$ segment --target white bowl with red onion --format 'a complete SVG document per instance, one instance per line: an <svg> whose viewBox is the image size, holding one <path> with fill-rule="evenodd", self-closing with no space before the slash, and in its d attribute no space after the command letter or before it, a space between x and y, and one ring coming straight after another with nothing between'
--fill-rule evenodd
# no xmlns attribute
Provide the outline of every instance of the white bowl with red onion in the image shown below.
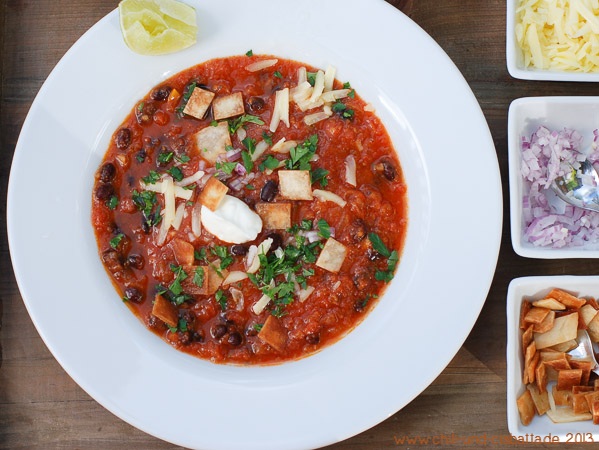
<svg viewBox="0 0 599 450"><path fill-rule="evenodd" d="M515 253L525 257L550 259L563 258L599 258L599 213L585 210L569 205L559 199L550 187L555 178L563 175L569 170L578 169L580 162L587 158L599 169L599 97L531 97L517 99L510 105L508 117L508 135L511 237Z"/></svg>

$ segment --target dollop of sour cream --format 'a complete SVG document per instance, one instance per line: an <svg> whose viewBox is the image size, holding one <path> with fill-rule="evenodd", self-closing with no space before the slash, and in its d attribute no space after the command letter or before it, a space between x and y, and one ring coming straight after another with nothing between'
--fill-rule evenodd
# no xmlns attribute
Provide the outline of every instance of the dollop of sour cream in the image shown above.
<svg viewBox="0 0 599 450"><path fill-rule="evenodd" d="M250 209L247 204L235 197L226 195L216 210L212 211L204 205L201 209L201 221L206 230L221 240L228 243L239 244L251 241L255 239L262 229L262 221L259 215Z"/></svg>

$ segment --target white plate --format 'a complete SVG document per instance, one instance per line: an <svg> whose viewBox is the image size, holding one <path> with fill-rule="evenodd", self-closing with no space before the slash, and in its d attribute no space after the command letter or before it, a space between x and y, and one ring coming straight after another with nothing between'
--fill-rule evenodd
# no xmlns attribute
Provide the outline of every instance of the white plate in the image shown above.
<svg viewBox="0 0 599 450"><path fill-rule="evenodd" d="M471 330L487 294L497 261L501 231L502 205L499 173L493 142L478 103L455 66L429 36L397 10L382 1L279 1L275 8L269 0L193 2L199 13L200 43L182 52L162 57L144 57L132 53L122 41L116 11L107 16L85 34L62 59L40 91L25 122L14 157L8 196L9 241L16 277L27 308L42 338L69 375L97 401L127 422L162 439L193 448L293 449L323 446L350 437L390 417L427 387L451 360ZM165 78L189 66L214 57L245 53L250 48L256 53L271 53L319 66L336 65L339 79L350 81L363 98L375 105L397 148L409 189L409 226L406 243L396 277L374 311L350 335L312 357L274 367L238 367L214 365L176 351L144 328L120 301L99 260L90 220L92 179L114 130L140 97ZM458 200L470 196L471 204Z"/></svg>
<svg viewBox="0 0 599 450"><path fill-rule="evenodd" d="M562 81L583 82L594 82L599 81L599 73L570 72L555 70L547 70L528 67L524 67L524 58L523 53L519 46L515 35L516 15L516 9L521 0L507 0L506 41L506 59L508 71L512 77L519 79L528 80Z"/></svg>
<svg viewBox="0 0 599 450"><path fill-rule="evenodd" d="M507 317L507 344L506 348L507 366L507 405L508 429L513 436L525 439L525 436L536 436L542 439L549 439L553 436L554 442L597 442L599 438L599 428L590 421L555 424L546 415L534 417L533 421L527 426L522 425L515 400L524 392L525 388L522 382L523 358L521 347L521 332L519 328L520 308L523 298L530 299L542 298L553 288L561 288L581 297L590 296L596 297L599 290L599 279L595 276L538 276L513 279L508 288L506 313ZM533 442L531 439L524 442Z"/></svg>
<svg viewBox="0 0 599 450"><path fill-rule="evenodd" d="M562 248L540 247L535 246L524 238L523 203L523 180L521 174L521 139L523 135L528 138L542 125L553 130L559 130L565 128L572 128L581 133L584 139L583 143L590 144L593 138L593 131L599 127L599 97L569 96L556 96L552 97L529 97L517 99L511 103L508 114L508 147L509 169L510 205L510 222L512 246L517 254L526 257L545 259L570 258L599 258L599 243L590 244L579 247L566 247Z"/></svg>

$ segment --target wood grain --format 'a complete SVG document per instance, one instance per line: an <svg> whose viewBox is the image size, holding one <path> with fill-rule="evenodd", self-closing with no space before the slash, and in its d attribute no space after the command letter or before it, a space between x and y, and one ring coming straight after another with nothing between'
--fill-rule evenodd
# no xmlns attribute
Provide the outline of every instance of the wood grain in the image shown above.
<svg viewBox="0 0 599 450"><path fill-rule="evenodd" d="M431 35L448 54L462 73L479 101L490 128L495 145L503 183L504 207L504 224L498 265L488 297L477 322L463 346L445 370L426 390L403 409L373 428L328 448L332 450L362 450L404 448L483 448L479 445L450 442L441 445L400 443L404 437L508 435L506 420L505 301L508 282L515 277L544 274L596 274L598 265L592 260L532 260L519 257L512 250L509 235L507 148L507 108L513 99L524 96L545 95L593 95L597 93L596 85L587 83L530 82L512 79L506 70L505 53L505 0L396 0L388 2L406 14ZM116 6L117 1L97 0L39 0L4 0L0 5L0 143L2 154L0 165L1 212L0 271L0 449L95 449L173 449L180 448L139 431L106 411L75 384L51 355L37 333L22 302L11 267L6 230L6 194L11 161L20 129L33 99L51 70L72 44L91 26ZM511 448L503 444L488 444L485 448ZM549 445L519 445L523 448L543 448ZM399 379L397 389L403 388Z"/></svg>

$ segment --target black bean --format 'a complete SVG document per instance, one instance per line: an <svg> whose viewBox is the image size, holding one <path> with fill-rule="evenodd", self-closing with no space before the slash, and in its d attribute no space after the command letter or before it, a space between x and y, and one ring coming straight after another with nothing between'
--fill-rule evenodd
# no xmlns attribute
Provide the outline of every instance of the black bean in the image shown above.
<svg viewBox="0 0 599 450"><path fill-rule="evenodd" d="M149 234L151 231L151 227L146 219L143 216L141 224L141 228L144 234Z"/></svg>
<svg viewBox="0 0 599 450"><path fill-rule="evenodd" d="M188 345L192 342L191 333L187 331L186 332L182 331L178 331L177 333L177 337L180 345Z"/></svg>
<svg viewBox="0 0 599 450"><path fill-rule="evenodd" d="M212 337L216 339L220 339L221 338L227 333L227 329L226 325L222 324L217 324L212 327L211 332Z"/></svg>
<svg viewBox="0 0 599 450"><path fill-rule="evenodd" d="M184 153L186 150L187 145L185 139L181 137L179 137L174 141L172 146L176 153L179 154Z"/></svg>
<svg viewBox="0 0 599 450"><path fill-rule="evenodd" d="M241 256L246 255L248 251L247 247L243 245L238 244L230 247L230 253L236 256Z"/></svg>
<svg viewBox="0 0 599 450"><path fill-rule="evenodd" d="M229 334L227 341L229 345L237 347L237 346L241 345L242 341L242 337L240 333L236 331Z"/></svg>
<svg viewBox="0 0 599 450"><path fill-rule="evenodd" d="M382 255L372 248L368 248L367 252L367 256L370 261L376 261L382 258Z"/></svg>
<svg viewBox="0 0 599 450"><path fill-rule="evenodd" d="M172 90L173 89L169 86L162 86L152 91L151 96L152 100L159 101L165 101L169 96Z"/></svg>
<svg viewBox="0 0 599 450"><path fill-rule="evenodd" d="M193 331L191 334L191 338L192 342L197 342L201 343L204 342L204 334L202 330L198 331Z"/></svg>
<svg viewBox="0 0 599 450"><path fill-rule="evenodd" d="M196 316L194 312L189 309L182 309L180 310L179 311L179 318L185 321L188 329L193 328L194 325L196 321Z"/></svg>
<svg viewBox="0 0 599 450"><path fill-rule="evenodd" d="M393 181L396 176L396 170L392 162L387 158L383 158L373 165L376 173L382 173L385 178L389 181Z"/></svg>
<svg viewBox="0 0 599 450"><path fill-rule="evenodd" d="M364 300L357 300L354 304L354 310L357 312L363 312L366 306L367 302Z"/></svg>
<svg viewBox="0 0 599 450"><path fill-rule="evenodd" d="M134 287L130 287L125 288L124 294L124 298L128 301L130 301L134 303L140 303L143 299L143 295L141 291Z"/></svg>
<svg viewBox="0 0 599 450"><path fill-rule="evenodd" d="M157 109L155 105L151 102L146 102L141 105L135 109L135 113L138 123L143 124L148 124L152 121L152 117Z"/></svg>
<svg viewBox="0 0 599 450"><path fill-rule="evenodd" d="M320 341L320 334L318 333L308 333L305 338L308 343L312 345L315 345L319 343Z"/></svg>
<svg viewBox="0 0 599 450"><path fill-rule="evenodd" d="M268 180L265 184L261 190L260 195L261 200L265 202L272 202L274 199L278 191L278 186L276 182L272 180Z"/></svg>
<svg viewBox="0 0 599 450"><path fill-rule="evenodd" d="M253 96L254 97L250 97L248 101L248 105L249 109L253 112L257 112L261 111L264 107L265 106L265 102L261 97Z"/></svg>
<svg viewBox="0 0 599 450"><path fill-rule="evenodd" d="M136 155L136 160L139 162L144 162L145 158L147 157L147 153L145 149L143 149L143 148L139 150Z"/></svg>
<svg viewBox="0 0 599 450"><path fill-rule="evenodd" d="M144 265L144 260L142 256L137 254L131 254L127 257L126 264L130 267L132 267L138 269L143 269Z"/></svg>
<svg viewBox="0 0 599 450"><path fill-rule="evenodd" d="M367 233L367 227L364 221L358 218L353 221L349 228L349 234L354 243L358 243L362 241L366 237Z"/></svg>
<svg viewBox="0 0 599 450"><path fill-rule="evenodd" d="M100 181L106 183L110 182L115 178L116 174L116 168L114 164L110 162L106 163L101 167L99 177Z"/></svg>
<svg viewBox="0 0 599 450"><path fill-rule="evenodd" d="M282 236L278 233L272 232L265 237L272 239L272 243L269 251L273 251L282 246L283 242Z"/></svg>
<svg viewBox="0 0 599 450"><path fill-rule="evenodd" d="M365 268L356 268L353 272L353 276L352 280L354 285L359 291L363 291L369 286L372 279L369 271Z"/></svg>
<svg viewBox="0 0 599 450"><path fill-rule="evenodd" d="M100 184L97 188L95 194L97 199L100 200L108 200L114 193L114 187L110 184Z"/></svg>
<svg viewBox="0 0 599 450"><path fill-rule="evenodd" d="M130 129L126 128L120 128L115 137L115 143L118 149L123 150L128 148L131 143L131 133Z"/></svg>

